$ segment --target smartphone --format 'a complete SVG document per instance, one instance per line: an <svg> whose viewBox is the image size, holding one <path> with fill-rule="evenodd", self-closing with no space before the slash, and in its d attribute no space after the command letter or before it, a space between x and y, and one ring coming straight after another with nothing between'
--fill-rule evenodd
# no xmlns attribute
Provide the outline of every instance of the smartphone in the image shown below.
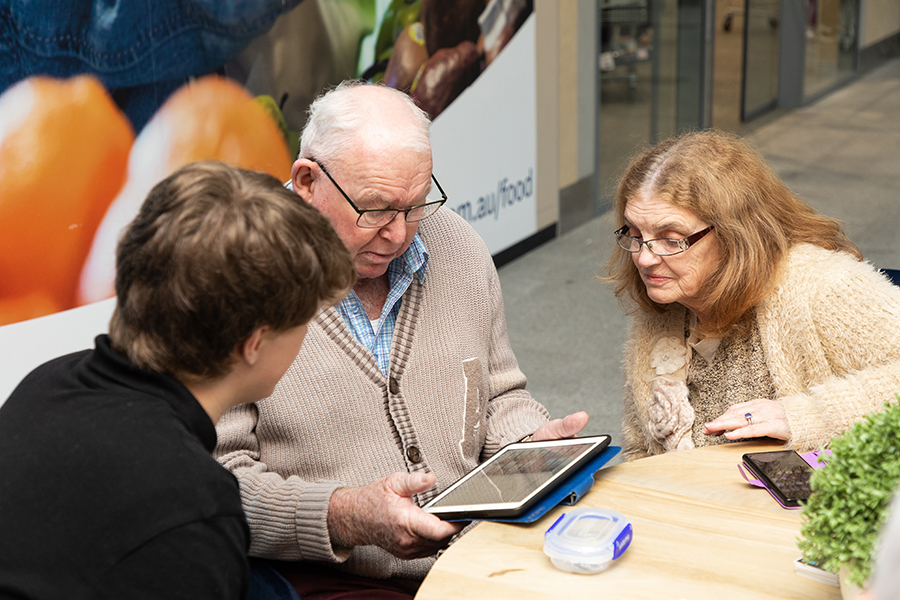
<svg viewBox="0 0 900 600"><path fill-rule="evenodd" d="M743 454L743 463L767 488L784 507L798 507L808 499L811 493L809 482L814 469L795 451L791 450L750 453Z"/></svg>

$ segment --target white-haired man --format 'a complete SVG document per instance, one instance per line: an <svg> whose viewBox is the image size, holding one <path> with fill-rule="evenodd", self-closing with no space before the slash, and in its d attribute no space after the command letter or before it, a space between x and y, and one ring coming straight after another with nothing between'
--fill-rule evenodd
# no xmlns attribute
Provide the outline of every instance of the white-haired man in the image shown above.
<svg viewBox="0 0 900 600"><path fill-rule="evenodd" d="M354 258L358 278L352 294L335 309L328 309L311 322L306 343L270 398L227 414L219 426L218 459L238 477L251 531L251 555L284 561L276 566L306 600L336 597L409 598L431 566L435 555L461 528L422 511L419 506L508 443L525 438L544 439L575 436L585 426L588 414L581 412L552 422L546 410L525 391L525 381L508 341L499 280L487 247L462 218L441 207L447 198L433 174L428 118L406 95L386 87L348 81L314 101L290 182L295 192L327 216Z"/></svg>

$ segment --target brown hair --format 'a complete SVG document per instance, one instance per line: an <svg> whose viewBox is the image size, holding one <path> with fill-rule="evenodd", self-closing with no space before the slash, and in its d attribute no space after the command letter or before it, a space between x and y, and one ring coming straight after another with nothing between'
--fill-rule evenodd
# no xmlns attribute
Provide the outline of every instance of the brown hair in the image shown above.
<svg viewBox="0 0 900 600"><path fill-rule="evenodd" d="M710 239L719 246L720 266L700 289L704 322L699 325L705 335L720 336L741 322L746 314L761 302L775 285L782 260L791 247L799 243L807 243L831 250L847 252L862 260L861 252L844 234L837 220L820 214L790 191L766 161L751 145L735 135L713 130L689 133L665 140L637 156L627 168L618 185L615 206L616 223L623 224L626 203L643 194L689 211L714 228ZM621 299L626 293L640 309L663 312L668 308L651 300L630 253L617 247L607 266L610 281L615 282L615 295Z"/></svg>
<svg viewBox="0 0 900 600"><path fill-rule="evenodd" d="M154 186L137 215L124 232L118 244L116 282L117 302L110 324L111 346L139 367L182 378L206 380L223 376L232 364L232 351L257 328L266 325L280 332L309 322L322 306L337 303L353 285L356 275L352 259L327 219L270 175L234 168L215 161L191 163Z"/></svg>

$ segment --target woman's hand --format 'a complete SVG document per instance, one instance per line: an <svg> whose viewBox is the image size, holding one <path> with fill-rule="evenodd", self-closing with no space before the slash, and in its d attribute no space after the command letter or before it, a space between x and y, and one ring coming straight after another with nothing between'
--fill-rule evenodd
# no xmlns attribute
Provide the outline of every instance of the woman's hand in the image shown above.
<svg viewBox="0 0 900 600"><path fill-rule="evenodd" d="M747 438L769 437L777 439L786 440L790 437L790 430L785 418L784 410L780 402L767 399L756 399L751 401L735 404L719 417L704 425L703 434L708 435L724 435L728 439L733 440ZM745 416L751 415L750 420Z"/></svg>

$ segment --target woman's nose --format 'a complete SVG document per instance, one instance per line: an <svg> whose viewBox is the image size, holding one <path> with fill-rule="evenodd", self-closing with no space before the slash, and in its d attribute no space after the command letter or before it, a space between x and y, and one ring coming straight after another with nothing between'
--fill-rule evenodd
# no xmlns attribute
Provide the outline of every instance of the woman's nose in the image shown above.
<svg viewBox="0 0 900 600"><path fill-rule="evenodd" d="M662 259L658 256L649 250L646 244L642 244L640 250L635 256L636 262L639 266L644 267L651 266L659 263Z"/></svg>

